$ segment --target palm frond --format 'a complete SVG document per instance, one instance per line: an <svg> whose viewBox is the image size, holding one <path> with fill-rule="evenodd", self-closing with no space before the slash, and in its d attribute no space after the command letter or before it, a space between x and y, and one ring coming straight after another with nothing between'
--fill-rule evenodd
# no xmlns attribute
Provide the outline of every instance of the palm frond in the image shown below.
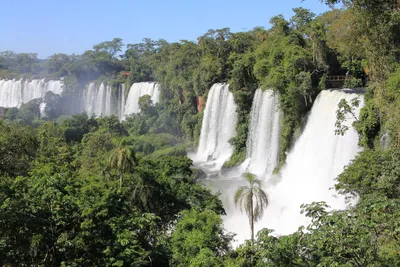
<svg viewBox="0 0 400 267"><path fill-rule="evenodd" d="M234 196L234 202L236 207L239 201L240 203L240 199L242 196L244 191L248 190L248 187L246 186L241 186L236 192Z"/></svg>
<svg viewBox="0 0 400 267"><path fill-rule="evenodd" d="M245 197L246 197L244 205L245 210L247 215L250 216L252 214L253 210L252 211L253 205L253 193L250 189L246 195Z"/></svg>
<svg viewBox="0 0 400 267"><path fill-rule="evenodd" d="M251 184L249 185L253 185L253 184L256 179L256 176L254 174L247 172L242 175L245 179L246 180Z"/></svg>

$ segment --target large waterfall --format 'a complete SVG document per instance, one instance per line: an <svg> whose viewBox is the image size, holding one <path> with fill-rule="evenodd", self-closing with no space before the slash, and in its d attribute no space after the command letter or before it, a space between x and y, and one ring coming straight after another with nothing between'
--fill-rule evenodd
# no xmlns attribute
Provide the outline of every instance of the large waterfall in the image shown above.
<svg viewBox="0 0 400 267"><path fill-rule="evenodd" d="M138 83L135 83L131 86L126 102L125 106L124 115L128 115L134 113L138 113L139 111L139 98L142 96L146 95L150 95L151 99L152 100L154 104L158 103L160 95L160 92L158 84L153 82L142 82Z"/></svg>
<svg viewBox="0 0 400 267"><path fill-rule="evenodd" d="M310 203L314 201L325 201L334 209L342 209L346 208L344 195L340 195L332 188L335 183L335 179L356 155L361 150L358 146L358 135L351 125L353 118L349 117L347 123L349 130L342 136L334 134L337 108L341 99L346 99L349 103L354 97L361 97L361 106L363 105L363 98L349 90L325 90L320 93L315 102L305 128L302 134L297 141L293 149L288 155L286 163L281 172L281 181L276 187L270 186L265 187L270 197L270 206L262 222L280 234L287 234L297 230L298 226L307 224L308 220L300 212L300 205L304 203ZM358 117L360 108L355 111Z"/></svg>
<svg viewBox="0 0 400 267"><path fill-rule="evenodd" d="M279 121L280 113L277 105L278 103L278 98L271 89L263 92L261 89L257 89L255 94L251 111L251 117L247 142L246 146L247 152L247 159L245 163L249 165L246 170L259 176L270 175L277 165L279 157L279 138L280 128Z"/></svg>
<svg viewBox="0 0 400 267"><path fill-rule="evenodd" d="M22 105L20 104L26 103L36 98L42 98L45 96L46 92L51 91L56 94L61 94L63 89L63 83L60 81L55 81L51 80L47 81L44 79L24 80L0 80L0 107L18 107Z"/></svg>
<svg viewBox="0 0 400 267"><path fill-rule="evenodd" d="M206 162L210 170L219 170L225 161L229 159L233 151L232 147L228 142L235 134L235 128L237 119L236 108L233 97L233 95L229 90L228 84L217 83L213 85L209 93L204 113L200 138L197 154L193 157L195 162Z"/></svg>
<svg viewBox="0 0 400 267"><path fill-rule="evenodd" d="M269 205L264 214L262 220L255 225L256 232L264 228L274 229L277 235L289 234L297 230L299 226L308 224L309 220L300 213L300 205L317 201L326 201L333 209L342 209L346 207L345 198L332 189L335 183L335 179L356 155L361 150L358 146L358 135L351 126L353 119L349 117L347 123L349 129L344 136L335 135L336 111L340 100L344 98L349 101L355 97L363 97L348 90L324 90L318 96L310 113L305 129L288 155L286 163L282 168L280 174L264 180L263 186L269 197ZM238 187L247 183L234 177L229 180L221 180L217 179L205 181L215 190L221 192L221 199L224 205L227 215L224 219L226 229L237 234L235 238L241 243L250 237L250 230L247 216L235 207L233 203L233 196ZM275 117L275 113L271 111L270 116ZM360 107L355 111L358 116ZM364 105L361 100L360 106Z"/></svg>

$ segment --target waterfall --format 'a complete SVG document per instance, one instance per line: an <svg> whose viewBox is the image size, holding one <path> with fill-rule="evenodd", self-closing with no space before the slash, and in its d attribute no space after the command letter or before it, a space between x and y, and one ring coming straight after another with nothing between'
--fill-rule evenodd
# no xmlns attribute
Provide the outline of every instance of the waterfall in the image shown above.
<svg viewBox="0 0 400 267"><path fill-rule="evenodd" d="M97 85L92 81L85 90L83 99L84 105L84 109L88 115L103 116L117 115L117 113L113 111L114 104L113 101L112 90L111 86L103 83Z"/></svg>
<svg viewBox="0 0 400 267"><path fill-rule="evenodd" d="M46 92L49 91L50 91L56 94L61 95L63 90L63 82L59 80L51 80L45 83L45 88Z"/></svg>
<svg viewBox="0 0 400 267"><path fill-rule="evenodd" d="M54 80L46 81L45 79L22 80L0 80L0 107L20 107L22 103L26 103L36 98L42 98L45 96L46 92L51 91L56 94L61 94L63 89L63 85L62 81L52 81Z"/></svg>
<svg viewBox="0 0 400 267"><path fill-rule="evenodd" d="M118 117L121 121L122 120L124 116L125 102L125 86L124 84L120 84L118 92Z"/></svg>
<svg viewBox="0 0 400 267"><path fill-rule="evenodd" d="M193 159L198 162L208 162L211 169L218 170L222 167L223 163L231 156L233 149L227 141L235 135L235 128L237 119L236 106L234 102L233 95L229 90L229 85L218 83L213 85L209 93L204 113L200 138L199 146L196 154Z"/></svg>
<svg viewBox="0 0 400 267"><path fill-rule="evenodd" d="M134 113L138 113L139 111L139 107L138 103L140 97L146 95L150 95L152 100L154 104L158 103L160 95L160 92L158 84L153 82L142 82L138 83L134 83L131 87L129 91L128 97L127 97L124 111L124 115L128 115Z"/></svg>
<svg viewBox="0 0 400 267"><path fill-rule="evenodd" d="M350 90L324 90L318 96L309 115L307 123L302 134L296 141L293 148L288 154L286 162L278 176L273 175L270 179L263 182L263 188L269 198L269 205L265 212L263 217L255 226L256 232L264 228L274 229L276 235L286 235L294 232L302 225L308 225L310 221L304 215L300 214L300 206L304 203L310 204L314 201L325 201L334 209L346 209L345 197L337 194L337 192L331 189L335 183L335 179L357 154L361 150L358 146L358 136L356 132L351 126L353 120L350 116L345 124L350 127L343 137L334 134L338 102L343 98L349 101L355 97L361 97L360 107L356 109L356 116L363 105L363 97ZM221 199L227 214L224 218L224 223L227 230L237 234L236 239L238 244L249 238L250 229L247 216L234 206L233 197L239 186L247 184L244 180L233 177L228 180L220 180L216 179L205 181L213 190L221 192ZM256 120L253 114L252 120Z"/></svg>
<svg viewBox="0 0 400 267"><path fill-rule="evenodd" d="M261 89L257 89L254 98L251 111L251 119L250 121L248 138L246 146L247 152L245 164L248 164L247 171L255 174L259 176L270 175L277 165L279 157L279 120L280 114L277 106L278 102L278 98L272 90L267 90L263 93Z"/></svg>
<svg viewBox="0 0 400 267"><path fill-rule="evenodd" d="M266 185L270 200L270 205L264 217L263 223L280 234L288 234L296 231L299 226L308 224L309 220L300 214L300 205L304 203L308 204L314 201L324 201L334 209L345 209L345 196L340 195L333 189L336 177L342 172L344 168L357 154L361 150L358 146L358 135L351 125L354 119L349 116L346 124L350 129L342 136L334 134L336 118L336 113L340 99L345 99L349 102L356 97L360 97L361 101L360 105L363 106L363 98L349 90L324 90L318 96L312 109L305 128L292 150L288 155L286 163L281 172L281 181L275 187ZM361 107L356 110L357 117Z"/></svg>
<svg viewBox="0 0 400 267"><path fill-rule="evenodd" d="M44 118L46 115L45 108L46 110L46 104L47 103L43 102L39 104L41 105L39 107L40 113L40 118Z"/></svg>

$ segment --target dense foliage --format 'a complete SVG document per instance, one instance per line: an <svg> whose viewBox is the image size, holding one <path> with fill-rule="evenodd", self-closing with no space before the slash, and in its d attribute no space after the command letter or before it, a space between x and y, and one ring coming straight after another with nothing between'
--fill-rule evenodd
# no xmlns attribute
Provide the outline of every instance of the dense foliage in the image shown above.
<svg viewBox="0 0 400 267"><path fill-rule="evenodd" d="M231 33L229 29L211 30L197 40L174 43L145 39L143 43L128 45L124 52L121 38L101 43L81 55L57 54L42 62L35 54L16 54L8 51L0 54L0 76L8 78L26 76L64 77L66 91L62 97L70 97L88 81L106 79L110 82L130 84L138 81L157 80L162 86L162 102L154 106L148 96L140 98L141 113L131 115L122 123L115 117L95 118L82 114L61 117L56 108L60 100L53 95L47 95L53 115L46 121L38 120L38 102L33 100L20 108L9 109L4 119L0 120L0 265L9 266L400 266L400 260L400 46L400 8L397 0L326 0L327 5L343 2L344 8L330 11L317 17L306 9L294 8L295 14L288 22L281 15L271 18L272 29L255 28L248 32ZM337 178L336 190L360 198L351 208L342 211L330 210L324 202L304 203L302 212L311 219L311 224L290 235L277 237L270 228L261 230L254 241L233 249L229 245L233 237L223 231L221 215L225 214L220 201L200 184L196 183L190 160L186 157L187 141L197 142L202 115L197 104L199 96L205 101L210 84L217 82L229 82L238 107L237 135L231 141L236 150L226 166L233 166L244 159L252 97L257 87L274 89L280 96L279 108L283 111L281 161L319 90L329 86L328 75L348 73L352 76L344 85L353 86L367 85L363 107L354 125L364 149ZM344 133L343 122L357 103L341 102L338 112L338 134Z"/></svg>
<svg viewBox="0 0 400 267"><path fill-rule="evenodd" d="M223 234L220 215L224 213L221 202L200 184L196 183L191 170L191 161L183 154L175 151L180 151L178 142L173 136L164 133L156 134L128 135L132 130L128 121L121 124L115 117L94 119L82 114L67 118L61 123L42 121L37 128L8 120L1 121L0 190L0 264L16 266L134 266L142 265L165 266L170 260L187 262L174 256L181 243L174 243L174 234L170 230L183 224L188 214L197 213L205 220L195 223L201 228L212 226L214 230L209 233L215 236L209 241L207 255L220 256L222 251L214 249L218 246L228 251L230 237ZM200 242L199 249L206 249ZM213 223L219 221L219 228Z"/></svg>

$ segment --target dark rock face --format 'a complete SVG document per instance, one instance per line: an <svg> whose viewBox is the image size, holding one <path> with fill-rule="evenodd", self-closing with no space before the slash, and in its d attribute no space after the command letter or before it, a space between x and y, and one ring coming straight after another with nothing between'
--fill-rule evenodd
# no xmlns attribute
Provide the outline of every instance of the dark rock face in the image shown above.
<svg viewBox="0 0 400 267"><path fill-rule="evenodd" d="M6 114L8 109L4 107L0 107L0 118L5 118Z"/></svg>

